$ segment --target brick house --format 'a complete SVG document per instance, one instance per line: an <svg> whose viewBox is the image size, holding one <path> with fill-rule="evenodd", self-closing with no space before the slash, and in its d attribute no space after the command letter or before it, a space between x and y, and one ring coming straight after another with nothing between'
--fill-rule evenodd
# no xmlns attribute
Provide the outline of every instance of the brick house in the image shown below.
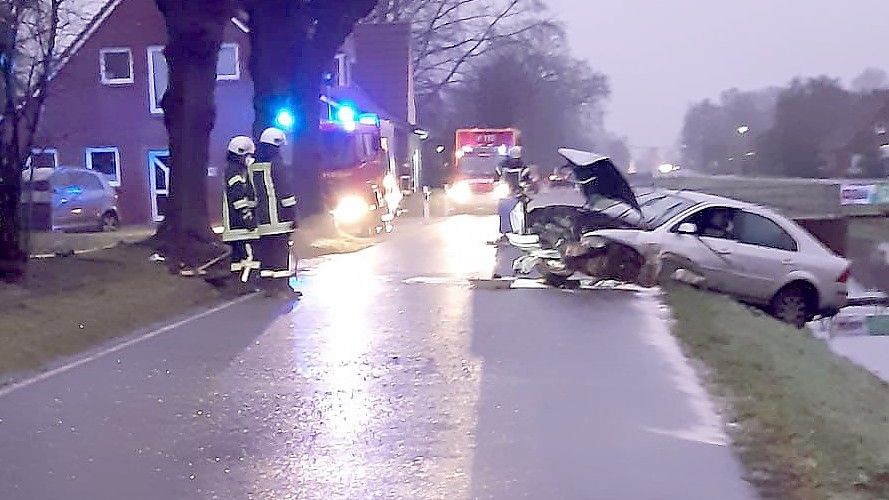
<svg viewBox="0 0 889 500"><path fill-rule="evenodd" d="M162 52L166 37L164 21L153 0L112 0L105 2L84 1L86 14L91 20L69 48L57 73L50 84L32 161L37 166L81 165L103 172L119 190L121 219L124 224L139 224L162 220L169 184L168 145L160 101L167 86L167 65ZM220 209L219 203L226 146L231 136L250 133L253 118L251 81L248 73L249 40L244 24L233 19L227 28L217 67L217 117L211 140L208 174L209 212L218 220ZM353 65L382 89L387 89L386 80L411 80L405 64L403 74L377 74L371 68L381 66L373 61L376 52L354 51L355 41L350 41L331 65L327 95L350 88ZM393 130L410 130L415 119L400 109L413 106L412 89L403 86L400 96L404 104L391 113L381 107L379 112ZM413 151L404 149L391 162L399 164ZM387 104L398 102L399 97L381 93ZM410 52L404 37L404 58ZM356 55L366 59L359 64ZM392 29L379 28L383 34ZM381 56L384 60L392 55L388 53Z"/></svg>

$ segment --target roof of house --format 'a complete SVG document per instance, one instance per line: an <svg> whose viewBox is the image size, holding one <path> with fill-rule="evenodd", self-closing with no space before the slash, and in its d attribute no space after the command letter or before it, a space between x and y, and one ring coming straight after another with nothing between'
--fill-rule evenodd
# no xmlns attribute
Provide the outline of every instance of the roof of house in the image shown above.
<svg viewBox="0 0 889 500"><path fill-rule="evenodd" d="M57 39L57 52L60 56L60 62L55 69L56 73L67 63L111 13L124 0L67 0L63 5L64 12L60 12L62 23L60 32Z"/></svg>

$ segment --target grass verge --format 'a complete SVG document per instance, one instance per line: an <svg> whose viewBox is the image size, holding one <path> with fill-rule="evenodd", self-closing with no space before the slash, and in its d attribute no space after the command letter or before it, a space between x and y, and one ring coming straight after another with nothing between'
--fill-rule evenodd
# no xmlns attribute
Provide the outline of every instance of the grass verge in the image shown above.
<svg viewBox="0 0 889 500"><path fill-rule="evenodd" d="M234 296L224 295L199 279L185 279L169 274L163 266L149 261L150 249L141 246L123 245L116 248L72 257L30 261L26 282L19 285L0 287L0 386L11 375L36 369L51 362L97 345L112 338L127 334L196 309L219 303Z"/></svg>
<svg viewBox="0 0 889 500"><path fill-rule="evenodd" d="M889 499L889 386L862 368L832 353L823 342L761 314L757 314L727 298L678 286L666 294L676 319L675 332L689 355L701 361L707 368L708 381L718 397L726 402L732 419L737 423L735 441L753 482L765 498L800 499Z"/></svg>

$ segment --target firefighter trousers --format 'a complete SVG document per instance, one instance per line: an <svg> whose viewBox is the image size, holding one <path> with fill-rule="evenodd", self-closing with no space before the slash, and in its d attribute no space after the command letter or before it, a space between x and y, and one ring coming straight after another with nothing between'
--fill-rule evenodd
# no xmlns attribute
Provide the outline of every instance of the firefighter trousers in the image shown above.
<svg viewBox="0 0 889 500"><path fill-rule="evenodd" d="M289 285L289 279L295 275L295 266L291 256L290 233L262 236L255 247L260 261L260 276L263 283L270 286L278 286L283 287Z"/></svg>
<svg viewBox="0 0 889 500"><path fill-rule="evenodd" d="M242 282L246 283L252 280L258 279L261 267L260 263L255 252L255 245L258 240L243 240L239 241L228 242L232 249L231 262L231 271L237 274Z"/></svg>

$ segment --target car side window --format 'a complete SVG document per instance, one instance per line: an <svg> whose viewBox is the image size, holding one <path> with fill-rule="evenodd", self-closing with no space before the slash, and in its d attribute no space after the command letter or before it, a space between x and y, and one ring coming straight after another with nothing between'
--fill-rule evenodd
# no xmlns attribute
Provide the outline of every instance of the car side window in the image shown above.
<svg viewBox="0 0 889 500"><path fill-rule="evenodd" d="M93 191L101 191L104 189L102 184L100 180L93 174L87 173L79 173L77 176L77 181L81 186L84 190Z"/></svg>
<svg viewBox="0 0 889 500"><path fill-rule="evenodd" d="M72 179L70 174L65 171L56 171L51 177L51 185L53 189L63 189L70 186L72 183Z"/></svg>
<svg viewBox="0 0 889 500"><path fill-rule="evenodd" d="M747 244L782 250L789 251L798 251L798 246L795 240L783 229L775 222L763 216L747 212L740 212L736 222L736 228L739 242Z"/></svg>
<svg viewBox="0 0 889 500"><path fill-rule="evenodd" d="M737 235L735 221L738 210L726 207L709 207L693 214L671 229L674 232L678 231L678 227L683 223L692 223L696 225L698 229L698 236L730 240L737 240Z"/></svg>

